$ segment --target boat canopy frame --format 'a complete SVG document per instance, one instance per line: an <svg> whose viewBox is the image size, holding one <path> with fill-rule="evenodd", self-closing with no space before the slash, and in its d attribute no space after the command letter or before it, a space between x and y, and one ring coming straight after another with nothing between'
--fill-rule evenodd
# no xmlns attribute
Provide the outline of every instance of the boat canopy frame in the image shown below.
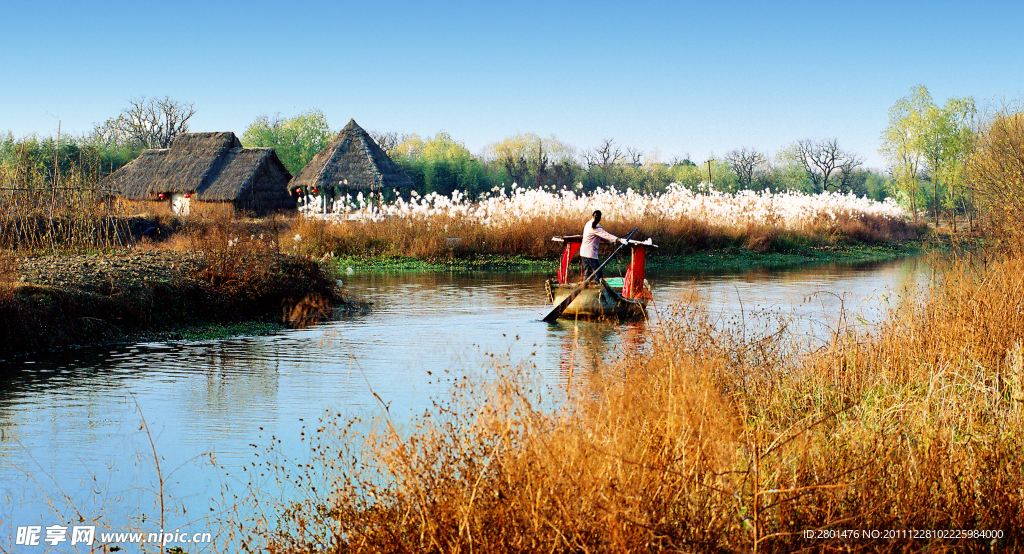
<svg viewBox="0 0 1024 554"><path fill-rule="evenodd" d="M651 248L658 248L653 243L649 237L646 241L628 240L631 251L631 259L623 283L621 295L627 299L645 298L650 300L650 292L644 287L645 277L646 249ZM551 241L564 243L565 247L562 254L557 275L557 283L562 284L569 284L569 268L572 261L579 252L582 242L582 235L554 236ZM583 280L582 266L581 268L578 282Z"/></svg>

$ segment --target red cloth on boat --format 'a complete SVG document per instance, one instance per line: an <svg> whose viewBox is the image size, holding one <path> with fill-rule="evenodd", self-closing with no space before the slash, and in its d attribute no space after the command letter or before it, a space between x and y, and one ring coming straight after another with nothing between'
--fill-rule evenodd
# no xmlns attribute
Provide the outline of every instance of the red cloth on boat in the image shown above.
<svg viewBox="0 0 1024 554"><path fill-rule="evenodd" d="M634 299L644 297L651 300L649 293L644 290L643 286L645 278L645 256L646 248L639 246L634 246L632 250L632 259L624 280L622 294L623 298Z"/></svg>
<svg viewBox="0 0 1024 554"><path fill-rule="evenodd" d="M568 272L570 263L580 248L581 243L577 242L568 242L562 256L558 273L558 282L563 284L568 282Z"/></svg>

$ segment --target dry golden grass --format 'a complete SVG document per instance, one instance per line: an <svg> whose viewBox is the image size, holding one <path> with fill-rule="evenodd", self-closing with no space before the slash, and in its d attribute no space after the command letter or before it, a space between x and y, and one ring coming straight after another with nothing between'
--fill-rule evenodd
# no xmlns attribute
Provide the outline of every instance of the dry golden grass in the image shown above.
<svg viewBox="0 0 1024 554"><path fill-rule="evenodd" d="M926 224L922 222L916 223L868 214L849 212L836 213L835 218L820 217L810 223L808 230L808 235L821 237L823 241L833 243L860 242L858 243L874 244L906 240L923 235L927 228Z"/></svg>
<svg viewBox="0 0 1024 554"><path fill-rule="evenodd" d="M305 493L279 511L254 489L244 505L263 514L262 524L237 520L232 528L251 552L507 552L764 551L821 550L962 552L1020 548L1019 523L1024 513L1021 428L1024 408L1024 261L1006 259L983 266L952 263L937 284L904 304L871 336L837 330L828 346L815 349L788 341L785 334L713 322L698 301L682 302L653 334L653 352L628 357L578 384L563 409L542 408L524 373L505 367L498 382L458 387L450 400L400 433L385 416L368 437L358 437L342 418L324 420L313 434L315 460L299 469L274 462L262 469ZM1002 539L834 539L812 542L801 535L808 529L911 530L1001 530Z"/></svg>
<svg viewBox="0 0 1024 554"><path fill-rule="evenodd" d="M321 267L314 261L301 257L290 257L282 254L299 254L298 249L282 250L281 243L282 232L287 228L287 223L277 218L257 220L240 220L227 213L219 213L212 217L188 217L178 231L158 247L202 253L202 278L220 295L242 302L273 298L280 302L283 322L298 328L330 317L333 306L340 300L339 293L330 284L331 277L322 273ZM303 291L303 284L317 284ZM285 297L277 298L286 290L291 291ZM305 292L296 296L295 292Z"/></svg>
<svg viewBox="0 0 1024 554"><path fill-rule="evenodd" d="M450 257L454 255L483 254L523 255L534 257L554 256L559 249L551 240L551 236L563 234L580 234L582 223L566 218L548 218L526 221L515 227L489 227L446 216L436 216L428 219L413 219L391 218L380 221L355 221L336 224L308 218L298 218L290 229L302 238L298 247L303 253L317 257L330 253L337 255L364 255L368 256L401 255L424 259ZM629 230L615 229L619 232L625 235Z"/></svg>

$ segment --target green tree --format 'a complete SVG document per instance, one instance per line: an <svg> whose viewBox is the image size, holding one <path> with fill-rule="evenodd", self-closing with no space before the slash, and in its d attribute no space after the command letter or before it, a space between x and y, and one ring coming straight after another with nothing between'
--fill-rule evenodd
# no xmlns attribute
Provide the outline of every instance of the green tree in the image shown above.
<svg viewBox="0 0 1024 554"><path fill-rule="evenodd" d="M333 134L330 130L324 114L317 108L291 118L283 118L278 114L271 118L264 115L257 118L244 132L242 142L247 147L265 147L274 148L278 157L292 175L296 175L316 154L329 145Z"/></svg>
<svg viewBox="0 0 1024 554"><path fill-rule="evenodd" d="M481 162L473 157L463 143L453 138L446 132L442 131L426 140L415 134L405 135L397 138L391 151L394 161L399 164L414 183L414 190L423 194L434 192L448 196L457 189L473 199L493 186L492 172Z"/></svg>
<svg viewBox="0 0 1024 554"><path fill-rule="evenodd" d="M921 147L932 100L925 86L919 85L911 88L911 94L898 100L889 111L889 124L882 135L882 145L879 151L889 161L889 169L898 190L909 204L915 220L918 216L918 200L920 193L919 172L923 159L923 155Z"/></svg>
<svg viewBox="0 0 1024 554"><path fill-rule="evenodd" d="M686 187L692 190L696 189L701 182L706 179L706 173L702 173L701 167L691 161L687 158L682 160L674 160L669 166L667 171L669 182L673 182Z"/></svg>
<svg viewBox="0 0 1024 554"><path fill-rule="evenodd" d="M926 128L921 141L922 153L928 165L933 186L933 206L935 223L938 224L940 207L944 206L954 212L952 219L955 228L955 209L958 203L967 211L966 188L964 184L963 168L973 147L975 133L974 122L977 112L973 98L950 98L944 107L940 108L934 105L929 106L925 123ZM940 201L940 182L943 184L946 192Z"/></svg>
<svg viewBox="0 0 1024 554"><path fill-rule="evenodd" d="M919 171L926 169L932 185L930 207L937 226L943 204L954 212L958 204L965 212L969 210L966 187L964 183L964 167L974 145L976 108L972 97L950 98L942 108L934 103L926 87L919 85L912 88L909 96L900 99L890 110L890 124L882 135L883 143L880 152L887 157L896 185L909 199L916 219L917 213L917 197L922 193L919 182Z"/></svg>
<svg viewBox="0 0 1024 554"><path fill-rule="evenodd" d="M458 190L473 198L492 187L485 177L486 173L480 161L474 158L462 142L455 139L443 131L424 142L420 157L424 167L423 173L424 177L425 192L435 192L449 196L453 191Z"/></svg>
<svg viewBox="0 0 1024 554"><path fill-rule="evenodd" d="M469 151L461 141L457 141L446 132L442 131L431 138L424 142L420 156L425 160L429 162L449 162L462 163L468 160L472 157Z"/></svg>
<svg viewBox="0 0 1024 554"><path fill-rule="evenodd" d="M421 157L425 144L422 138L418 134L414 134L403 135L397 139L397 143L387 152L395 161L403 160L409 162L417 160Z"/></svg>
<svg viewBox="0 0 1024 554"><path fill-rule="evenodd" d="M732 193L737 192L740 188L739 182L736 175L727 161L723 159L719 159L712 155L709 159L699 166L702 174L702 180L706 182L709 177L711 186L716 191Z"/></svg>
<svg viewBox="0 0 1024 554"><path fill-rule="evenodd" d="M99 191L103 178L128 163L138 155L139 151L127 146L111 146L101 142L95 142L89 137L60 136L56 137L41 137L33 135L16 140L12 133L0 134L0 182L9 187L0 200L0 204L10 201L9 194L19 190L50 190L66 198L79 194L89 194ZM51 201L50 206L57 206Z"/></svg>

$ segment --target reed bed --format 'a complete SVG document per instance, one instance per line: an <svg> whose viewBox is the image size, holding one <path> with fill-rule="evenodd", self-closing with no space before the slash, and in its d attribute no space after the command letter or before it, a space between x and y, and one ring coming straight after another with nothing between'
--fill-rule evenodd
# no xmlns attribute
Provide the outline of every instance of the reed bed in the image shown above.
<svg viewBox="0 0 1024 554"><path fill-rule="evenodd" d="M422 217L442 214L474 220L485 226L496 226L514 224L524 218L561 215L566 213L585 215L597 207L624 218L651 217L661 219L670 219L685 216L706 221L710 224L735 227L766 221L789 229L801 229L817 217L835 217L839 214L851 212L895 218L902 218L905 214L892 199L879 202L849 194L832 193L808 194L791 191L774 193L747 190L731 193L702 189L693 190L674 183L663 193L640 193L630 189L623 192L611 189L601 189L588 193L567 190L551 191L540 189L528 189L513 185L510 189L498 188L474 201L458 190L448 196L432 193L422 196L413 192L409 200L400 199L384 204L379 196L359 194L354 201L343 199L336 202L332 213L350 212L363 218L378 219L389 217ZM318 213L321 206L314 203L301 208L308 213ZM324 219L333 219L329 213Z"/></svg>
<svg viewBox="0 0 1024 554"><path fill-rule="evenodd" d="M631 355L576 382L563 408L543 407L527 372L506 366L497 380L462 384L429 414L400 430L385 413L365 436L340 416L326 417L305 433L314 458L296 465L272 453L251 469L295 493L284 506L264 496L256 480L238 505L259 518L236 517L229 537L249 552L563 552L851 550L869 552L1013 550L1020 547L1019 522L1024 514L1021 423L1024 416L1024 262L1016 258L979 265L954 262L936 283L893 310L886 322L870 334L838 328L825 344L798 344L772 321L713 321L698 299L681 300L652 334L653 351ZM964 538L910 535L916 530L953 530ZM859 531L812 541L804 533Z"/></svg>
<svg viewBox="0 0 1024 554"><path fill-rule="evenodd" d="M114 252L35 257L25 256L20 260L29 279L22 282L17 258L0 250L0 348L0 357L71 345L142 339L157 336L179 336L192 325L229 324L246 321L279 322L298 328L330 317L335 311L360 312L367 306L348 297L332 273L314 260L281 252L273 232L276 220L255 223L226 218L200 221L147 220L163 228L176 229L169 238L157 243L145 237L131 248Z"/></svg>
<svg viewBox="0 0 1024 554"><path fill-rule="evenodd" d="M225 298L230 298L233 305L227 312L242 313L240 306L249 305L255 307L255 313L266 310L268 305L279 305L282 310L282 322L294 327L302 327L329 318L334 307L344 304L356 307L336 286L333 276L313 260L299 256L290 256L281 249L281 231L287 224L277 217L260 220L240 220L224 214L212 218L188 219L180 228L161 248L201 253L203 270L200 277Z"/></svg>
<svg viewBox="0 0 1024 554"><path fill-rule="evenodd" d="M458 191L449 196L431 194L385 203L375 196L359 197L353 202L338 201L331 213L321 213L323 205L314 203L305 207L305 216L295 224L295 233L303 238L299 248L310 255L404 255L419 258L435 258L494 254L548 257L556 255L559 247L550 240L552 236L579 234L594 208L603 210L607 230L620 236L637 226L641 237L655 237L663 253L678 254L708 249L741 248L757 252L788 251L850 243L885 243L919 236L925 228L910 222L892 201L878 202L842 194L760 193L745 190L738 193L697 192L673 184L664 195L600 190L590 194L517 188L497 190L484 198L472 201Z"/></svg>

